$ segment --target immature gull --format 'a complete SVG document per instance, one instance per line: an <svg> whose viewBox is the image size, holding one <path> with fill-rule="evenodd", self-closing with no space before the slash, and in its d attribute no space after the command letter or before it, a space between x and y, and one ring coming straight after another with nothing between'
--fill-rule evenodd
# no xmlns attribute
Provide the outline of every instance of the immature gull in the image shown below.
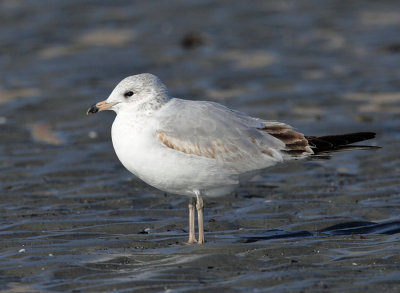
<svg viewBox="0 0 400 293"><path fill-rule="evenodd" d="M166 192L193 197L189 201L189 243L204 243L203 216L203 203L202 196L214 197L228 194L236 188L242 180L246 180L269 167L289 160L305 158L322 151L334 150L348 144L374 138L376 133L365 132L317 137L306 137L287 124L255 118L213 102L184 100L170 97L166 86L154 75L146 73L128 77L121 81L106 100L91 106L87 113L95 113L105 110L114 110L117 114L112 126L112 140L115 151L120 161L128 170L147 183ZM194 225L195 206L198 214L198 238L196 241Z"/></svg>

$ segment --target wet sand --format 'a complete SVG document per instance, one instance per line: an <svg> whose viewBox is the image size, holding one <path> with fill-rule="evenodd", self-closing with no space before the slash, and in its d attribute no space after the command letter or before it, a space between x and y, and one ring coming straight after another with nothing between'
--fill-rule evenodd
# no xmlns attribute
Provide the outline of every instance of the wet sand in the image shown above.
<svg viewBox="0 0 400 293"><path fill-rule="evenodd" d="M31 2L1 1L0 95L0 292L366 292L400 292L399 146L400 104L399 4L395 1L284 1L241 3L226 1L140 2L120 1L112 2L51 1ZM287 122L309 136L357 131L377 131L377 139L366 144L383 146L378 150L360 150L335 153L332 158L299 161L277 167L239 188L235 194L217 199L205 199L206 245L187 245L187 198L161 192L140 181L123 168L114 154L110 138L110 129L114 114L109 113L88 117L84 113L91 104L105 97L121 78L141 72L155 73L166 83L174 96L216 101L261 118Z"/></svg>

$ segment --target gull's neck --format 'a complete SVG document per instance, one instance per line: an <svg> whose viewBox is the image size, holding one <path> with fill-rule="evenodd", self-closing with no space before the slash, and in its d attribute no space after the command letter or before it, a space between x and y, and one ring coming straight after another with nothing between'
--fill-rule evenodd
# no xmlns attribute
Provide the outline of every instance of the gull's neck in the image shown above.
<svg viewBox="0 0 400 293"><path fill-rule="evenodd" d="M112 134L114 147L118 144L116 139L114 138L119 137L123 137L125 142L125 138L130 138L140 133L144 130L155 113L165 105L170 99L168 95L158 95L143 99L139 102L135 103L123 104L123 106L115 109L117 115L113 123L112 128Z"/></svg>
<svg viewBox="0 0 400 293"><path fill-rule="evenodd" d="M168 94L163 92L155 95L154 95L146 101L145 101L139 105L138 110L143 111L149 114L151 114L159 109L170 100L170 98Z"/></svg>

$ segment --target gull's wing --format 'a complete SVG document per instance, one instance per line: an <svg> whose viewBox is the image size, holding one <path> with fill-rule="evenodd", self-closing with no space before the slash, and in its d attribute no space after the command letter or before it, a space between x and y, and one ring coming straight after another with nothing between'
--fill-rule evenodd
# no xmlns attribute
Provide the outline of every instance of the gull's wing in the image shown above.
<svg viewBox="0 0 400 293"><path fill-rule="evenodd" d="M240 162L252 168L258 166L267 167L288 157L298 156L304 153L312 153L303 134L296 132L288 125L281 123L264 121L230 109L217 103L202 101L192 101L177 99L172 99L155 114L156 128L156 138L166 147L183 153L215 159L224 162Z"/></svg>

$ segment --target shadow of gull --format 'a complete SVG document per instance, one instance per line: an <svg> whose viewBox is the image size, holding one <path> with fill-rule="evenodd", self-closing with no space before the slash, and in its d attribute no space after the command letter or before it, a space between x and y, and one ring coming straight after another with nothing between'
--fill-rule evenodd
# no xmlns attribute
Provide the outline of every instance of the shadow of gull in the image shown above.
<svg viewBox="0 0 400 293"><path fill-rule="evenodd" d="M383 234L390 235L395 234L400 232L400 220L396 220L398 221L393 221L381 223L378 223L362 221L351 222L338 224L332 226L318 231L319 233L323 233L331 235L340 235L363 234Z"/></svg>
<svg viewBox="0 0 400 293"><path fill-rule="evenodd" d="M248 234L247 236L241 236L240 242L245 243L250 243L263 240L277 239L290 238L300 238L309 237L313 236L313 234L307 231L297 231L291 232L280 230L275 229L273 230L269 230L265 232L261 233Z"/></svg>
<svg viewBox="0 0 400 293"><path fill-rule="evenodd" d="M303 231L291 231L291 232L280 230L271 230L260 233L249 234L244 236L240 236L241 239L239 241L243 243L251 243L264 240L278 239L289 238L302 238L307 237L318 236L315 234L341 235L364 234L383 234L390 235L400 233L400 220L378 223L363 221L357 221L338 224L313 232Z"/></svg>

